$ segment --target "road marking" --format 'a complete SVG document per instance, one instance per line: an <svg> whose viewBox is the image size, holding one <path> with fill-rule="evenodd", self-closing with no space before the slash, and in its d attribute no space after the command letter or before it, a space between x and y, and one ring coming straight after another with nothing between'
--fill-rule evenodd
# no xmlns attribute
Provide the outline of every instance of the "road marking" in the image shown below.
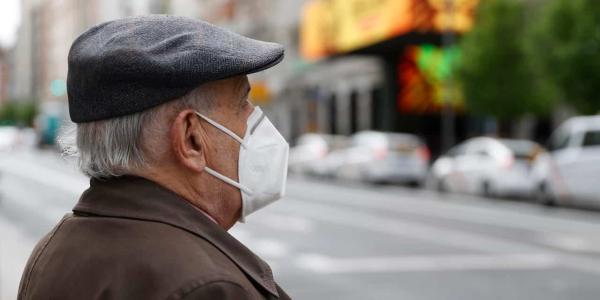
<svg viewBox="0 0 600 300"><path fill-rule="evenodd" d="M600 240L597 236L584 238L576 235L555 234L553 235L546 235L539 238L539 241L545 244L561 249L574 252L581 252L600 253Z"/></svg>
<svg viewBox="0 0 600 300"><path fill-rule="evenodd" d="M262 238L252 242L247 246L255 252L261 257L265 259L278 259L286 257L290 253L289 249L283 242L273 239Z"/></svg>
<svg viewBox="0 0 600 300"><path fill-rule="evenodd" d="M313 232L315 228L315 225L313 221L306 218L296 216L288 214L276 214L268 212L261 212L254 217L250 217L247 222L249 224L258 224L266 227L273 230L278 230L304 234Z"/></svg>
<svg viewBox="0 0 600 300"><path fill-rule="evenodd" d="M251 236L249 232L239 226L235 226L229 230L228 233L233 236L238 240L241 241L245 241L251 239Z"/></svg>
<svg viewBox="0 0 600 300"><path fill-rule="evenodd" d="M567 254L550 248L493 237L479 234L473 234L445 228L440 228L417 223L383 217L374 217L365 213L348 211L348 209L339 207L333 208L329 205L315 204L295 200L297 201L288 201L283 205L278 206L277 210L289 213L301 214L314 220L369 230L376 232L424 241L431 243L435 243L446 246L451 246L461 249L468 249L480 252L502 255L506 253L535 253L553 255L560 258L563 266L573 268L577 270L600 274L600 264L598 259Z"/></svg>
<svg viewBox="0 0 600 300"><path fill-rule="evenodd" d="M279 240L267 238L259 238L254 236L244 229L240 229L239 227L234 227L228 232L233 236L239 241L254 252L265 259L269 260L274 259L278 259L283 258L289 255L290 251L288 246L283 242Z"/></svg>
<svg viewBox="0 0 600 300"><path fill-rule="evenodd" d="M446 246L451 246L461 249L467 249L489 253L548 252L545 248L529 244L510 241L494 237L484 236L446 228L441 228L409 221L379 216L375 217L369 214L353 211L339 207L334 208L328 205L310 203L295 201L288 201L286 204L279 207L280 210L288 210L297 214L301 214L311 219L364 229L382 233L394 236L398 236L439 244Z"/></svg>
<svg viewBox="0 0 600 300"><path fill-rule="evenodd" d="M549 233L564 232L568 233L573 232L587 234L594 236L600 234L600 223L575 220L567 220L531 214L527 214L517 211L509 211L501 207L485 208L456 203L445 202L438 199L434 200L427 199L423 196L440 197L426 191L414 192L407 195L395 194L390 190L385 193L369 190L361 190L353 189L347 190L337 189L333 191L331 187L321 186L317 189L312 189L306 186L318 184L292 182L288 188L289 193L299 198L314 202L310 199L319 199L319 201L347 205L384 210L415 215L430 216L453 220L520 229L533 230ZM378 201L365 201L368 199L375 199Z"/></svg>
<svg viewBox="0 0 600 300"><path fill-rule="evenodd" d="M414 195L390 195L367 190L359 190L355 191L342 191L330 196L320 197L326 202L349 206L360 207L389 211L412 215L435 217L443 219L509 228L532 231L542 234L534 236L532 241L552 247L575 252L600 252L600 239L597 238L600 233L600 224L593 222L587 222L570 219L567 220L512 211L508 211L502 207L496 207L496 211L487 208L468 206L463 204L451 203L420 198L416 201L414 197L421 197L428 192L416 192L412 191ZM294 182L289 190L293 191L298 183ZM366 198L374 198L378 201L365 201ZM305 191L296 195L301 196L308 195ZM307 201L315 202L308 197L303 199ZM353 196L345 196L345 193L352 193ZM303 191L315 190L304 188ZM324 186L321 190L327 190Z"/></svg>
<svg viewBox="0 0 600 300"><path fill-rule="evenodd" d="M9 173L30 179L44 185L53 187L68 193L78 195L80 194L89 187L89 180L83 176L79 177L70 176L63 172L36 164L25 159L16 160L14 159L5 159L0 164L0 169Z"/></svg>
<svg viewBox="0 0 600 300"><path fill-rule="evenodd" d="M369 257L335 258L317 254L308 254L300 256L294 262L297 267L317 273L333 274L356 273L377 273L400 272L429 272L452 271L497 270L520 270L547 269L559 267L560 263L559 257L551 254L541 253L530 253L524 254L466 255L436 255L381 257Z"/></svg>

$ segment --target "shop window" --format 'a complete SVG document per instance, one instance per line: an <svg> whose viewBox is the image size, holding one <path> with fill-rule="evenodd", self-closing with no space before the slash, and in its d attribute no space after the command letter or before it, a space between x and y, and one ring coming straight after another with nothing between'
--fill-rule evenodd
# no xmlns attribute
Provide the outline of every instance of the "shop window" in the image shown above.
<svg viewBox="0 0 600 300"><path fill-rule="evenodd" d="M383 117L383 109L385 109L385 104L383 96L383 88L376 88L371 91L371 124L369 124L369 128L376 130L382 130L383 128L382 115Z"/></svg>
<svg viewBox="0 0 600 300"><path fill-rule="evenodd" d="M337 119L337 109L336 98L335 94L332 94L328 99L328 103L329 117L328 119L330 131L331 134L337 134L337 131L338 132L336 123Z"/></svg>
<svg viewBox="0 0 600 300"><path fill-rule="evenodd" d="M356 91L353 91L350 96L350 127L351 133L354 133L358 131L359 125L360 116L358 115L361 113L358 107L359 107L359 102L358 104L359 99L358 95Z"/></svg>

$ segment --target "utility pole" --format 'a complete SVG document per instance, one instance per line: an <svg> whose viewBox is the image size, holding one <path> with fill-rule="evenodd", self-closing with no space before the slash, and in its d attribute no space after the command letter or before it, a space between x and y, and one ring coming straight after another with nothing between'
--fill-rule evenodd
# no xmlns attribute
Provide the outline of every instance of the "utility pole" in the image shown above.
<svg viewBox="0 0 600 300"><path fill-rule="evenodd" d="M453 91L454 85L454 70L451 69L450 74L443 90L443 105L441 115L441 130L442 136L441 138L442 152L448 151L455 143L455 114L453 105L454 99ZM454 4L454 0L445 0L444 9L446 13L446 23L444 31L442 35L442 43L444 54L445 55L451 51L451 47L455 44L456 40L453 30Z"/></svg>

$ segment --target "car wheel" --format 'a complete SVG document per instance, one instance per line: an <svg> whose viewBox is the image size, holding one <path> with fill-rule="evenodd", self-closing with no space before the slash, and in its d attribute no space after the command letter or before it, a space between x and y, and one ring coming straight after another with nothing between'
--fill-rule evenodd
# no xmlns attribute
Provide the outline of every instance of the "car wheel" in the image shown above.
<svg viewBox="0 0 600 300"><path fill-rule="evenodd" d="M446 183L444 179L440 178L436 183L435 185L435 189L440 193L446 193L448 192L448 188Z"/></svg>
<svg viewBox="0 0 600 300"><path fill-rule="evenodd" d="M548 187L546 183L541 183L537 189L536 193L536 197L535 197L537 202L546 206L556 206L557 202L555 198L549 191Z"/></svg>
<svg viewBox="0 0 600 300"><path fill-rule="evenodd" d="M481 189L481 193L484 197L489 198L493 198L495 195L492 190L491 185L489 182L490 181L484 181L482 184Z"/></svg>

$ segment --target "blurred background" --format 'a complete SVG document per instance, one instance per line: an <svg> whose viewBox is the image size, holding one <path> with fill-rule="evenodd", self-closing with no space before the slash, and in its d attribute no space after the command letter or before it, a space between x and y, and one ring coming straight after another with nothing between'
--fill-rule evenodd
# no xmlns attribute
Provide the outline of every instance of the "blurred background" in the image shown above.
<svg viewBox="0 0 600 300"><path fill-rule="evenodd" d="M600 2L594 0L109 0L2 0L0 8L0 299L15 299L22 270L35 242L69 211L89 182L70 159L61 156L55 142L59 128L68 120L66 88L67 54L72 41L87 28L101 22L130 15L171 14L203 19L254 38L285 44L287 57L279 66L251 77L251 100L264 109L291 145L288 196L230 232L272 265L278 281L295 299L600 299L600 159Z"/></svg>

